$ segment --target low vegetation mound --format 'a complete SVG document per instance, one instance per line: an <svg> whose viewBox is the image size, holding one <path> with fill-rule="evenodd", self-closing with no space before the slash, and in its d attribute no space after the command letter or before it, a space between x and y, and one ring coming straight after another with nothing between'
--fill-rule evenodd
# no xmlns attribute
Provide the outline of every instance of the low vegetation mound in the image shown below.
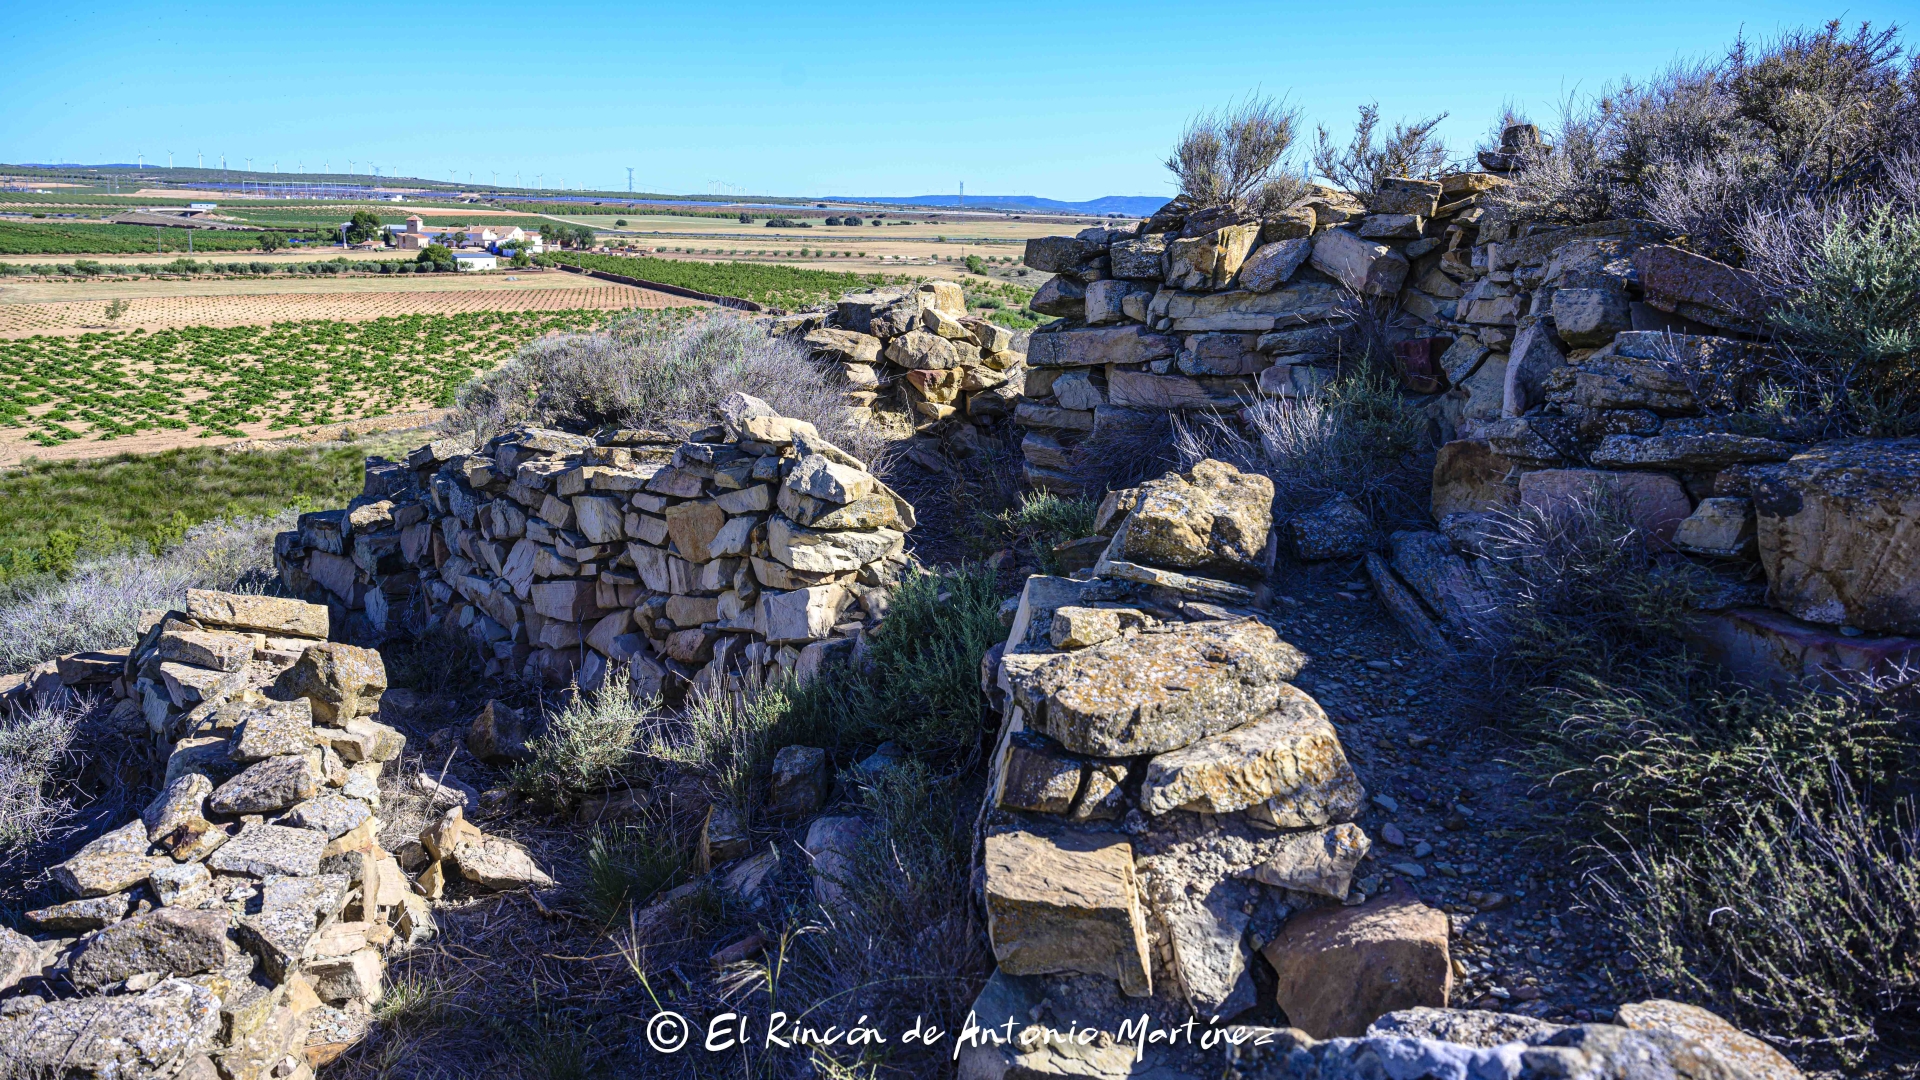
<svg viewBox="0 0 1920 1080"><path fill-rule="evenodd" d="M903 278L878 274L863 274L807 269L783 265L736 262L715 263L568 252L544 255L545 260L745 300L788 311L834 300L847 293L904 282Z"/></svg>

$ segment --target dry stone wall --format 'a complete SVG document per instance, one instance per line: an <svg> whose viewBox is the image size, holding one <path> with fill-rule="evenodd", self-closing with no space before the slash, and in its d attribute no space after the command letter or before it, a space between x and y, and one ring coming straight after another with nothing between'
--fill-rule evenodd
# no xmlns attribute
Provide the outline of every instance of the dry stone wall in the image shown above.
<svg viewBox="0 0 1920 1080"><path fill-rule="evenodd" d="M110 717L132 741L149 736L165 764L157 795L137 818L116 825L48 872L67 899L25 914L26 934L0 927L0 1068L6 1075L246 1080L307 1077L362 1037L382 996L386 959L435 935L430 903L448 873L487 889L550 883L525 852L464 822L467 795L419 774L403 788L443 814L424 833L429 865L412 875L381 845L384 793L402 780L392 772L406 737L378 719L387 674L377 651L324 640L333 626L327 607L291 599L191 590L183 610L149 613L139 641L128 649L67 657L30 685L41 704L74 691L117 702Z"/></svg>
<svg viewBox="0 0 1920 1080"><path fill-rule="evenodd" d="M1613 220L1560 229L1520 223L1493 198L1536 130L1518 124L1478 172L1386 181L1369 202L1326 188L1265 219L1175 200L1133 230L1096 229L1028 242L1026 265L1055 275L1035 297L1034 308L1061 318L1031 335L1022 395L1015 407L1028 481L1040 488L1080 494L1087 440L1154 426L1169 412L1231 415L1260 398L1315 398L1339 371L1343 297L1378 301L1409 401L1429 414L1439 447L1431 507L1446 540L1418 531L1378 537L1359 508L1341 500L1284 523L1292 555L1305 560L1365 557L1382 597L1423 645L1444 652L1444 626L1465 633L1489 600L1476 560L1487 514L1616 505L1659 546L1687 553L1724 572L1727 583L1699 624L1700 645L1756 682L1885 668L1919 652L1920 549L1911 535L1920 501L1920 442L1896 439L1813 447L1758 433L1733 411L1768 360L1759 292L1746 273L1682 249L1668 229L1647 220Z"/></svg>
<svg viewBox="0 0 1920 1080"><path fill-rule="evenodd" d="M369 460L365 491L345 509L305 515L275 548L283 580L297 592L330 606L352 630L370 637L440 624L466 631L488 651L490 674L526 677L552 687L598 688L615 669L624 669L640 692L678 697L693 689L717 689L781 672L804 678L849 656L867 627L885 613L887 590L907 564L903 539L915 521L912 507L807 422L781 417L756 397L735 393L721 406L722 423L683 434L623 429L587 436L527 427L505 433L478 447L454 438L415 449L406 463Z"/></svg>

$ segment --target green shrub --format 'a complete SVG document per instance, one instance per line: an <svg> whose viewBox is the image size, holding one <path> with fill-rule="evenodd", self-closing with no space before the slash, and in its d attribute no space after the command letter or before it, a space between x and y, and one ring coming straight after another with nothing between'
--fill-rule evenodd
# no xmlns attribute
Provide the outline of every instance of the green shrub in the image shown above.
<svg viewBox="0 0 1920 1080"><path fill-rule="evenodd" d="M688 845L676 838L664 822L646 822L595 827L587 848L587 876L584 891L589 910L602 926L614 925L629 906L641 907L657 893L680 883L690 870L691 860Z"/></svg>
<svg viewBox="0 0 1920 1080"><path fill-rule="evenodd" d="M1060 573L1059 560L1052 550L1057 544L1092 535L1098 504L1086 499L1064 498L1050 492L1022 492L1018 507L1003 511L988 520L989 532L996 539L1027 544L1046 574Z"/></svg>
<svg viewBox="0 0 1920 1080"><path fill-rule="evenodd" d="M632 768L643 725L658 707L658 701L638 702L630 694L623 671L609 672L604 686L595 692L578 694L558 713L548 717L545 730L528 743L533 759L513 769L512 782L515 790L548 810L567 807L583 795L607 788Z"/></svg>

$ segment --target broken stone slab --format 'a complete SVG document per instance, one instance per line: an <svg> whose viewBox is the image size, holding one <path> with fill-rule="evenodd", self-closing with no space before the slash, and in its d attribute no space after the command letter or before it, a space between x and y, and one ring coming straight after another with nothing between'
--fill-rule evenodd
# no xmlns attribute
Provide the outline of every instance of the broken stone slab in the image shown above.
<svg viewBox="0 0 1920 1080"><path fill-rule="evenodd" d="M238 918L235 928L235 939L258 959L265 974L276 982L284 982L289 975L296 972L310 940L314 936L315 920L311 913L296 909L285 908Z"/></svg>
<svg viewBox="0 0 1920 1080"><path fill-rule="evenodd" d="M1286 284L1311 255L1314 243L1310 238L1302 237L1264 244L1255 250L1240 269L1238 283L1242 287L1255 292L1269 292Z"/></svg>
<svg viewBox="0 0 1920 1080"><path fill-rule="evenodd" d="M1120 524L1108 553L1108 558L1212 575L1257 580L1265 570L1264 557L1272 515L1273 483L1258 473L1243 473L1228 463L1207 458L1184 473L1168 474L1140 485L1133 509Z"/></svg>
<svg viewBox="0 0 1920 1080"><path fill-rule="evenodd" d="M334 1002L355 1001L376 1004L383 996L382 978L385 968L377 949L368 948L343 957L310 961L303 966L303 973L311 984L313 992L323 1001Z"/></svg>
<svg viewBox="0 0 1920 1080"><path fill-rule="evenodd" d="M187 594L187 615L202 625L263 634L325 640L329 632L329 612L325 605L309 604L295 599L249 594L236 594L200 589L188 589Z"/></svg>
<svg viewBox="0 0 1920 1080"><path fill-rule="evenodd" d="M1183 996L1198 1015L1230 1017L1255 1005L1257 992L1248 971L1244 941L1251 919L1237 890L1228 884L1218 885L1203 897L1184 897L1178 902L1160 906L1155 913L1165 930L1171 952L1170 965Z"/></svg>
<svg viewBox="0 0 1920 1080"><path fill-rule="evenodd" d="M1394 571L1447 626L1464 631L1475 625L1491 612L1495 603L1479 577L1472 572L1444 534L1431 531L1401 530L1389 536L1390 565Z"/></svg>
<svg viewBox="0 0 1920 1080"><path fill-rule="evenodd" d="M205 863L211 870L263 878L272 875L303 877L318 873L321 858L329 839L324 833L312 830L260 823L249 823L232 839L210 855Z"/></svg>
<svg viewBox="0 0 1920 1080"><path fill-rule="evenodd" d="M162 662L158 667L169 698L177 708L190 709L203 703L218 702L236 693L245 685L247 677L245 671L223 672L175 662Z"/></svg>
<svg viewBox="0 0 1920 1080"><path fill-rule="evenodd" d="M300 755L269 758L252 765L214 790L206 800L207 809L216 814L234 816L284 810L314 796L321 780L310 757Z"/></svg>
<svg viewBox="0 0 1920 1080"><path fill-rule="evenodd" d="M848 887L854 883L856 853L866 831L866 824L860 817L843 815L819 817L808 828L803 849L812 861L813 894L817 903L831 911L845 904Z"/></svg>
<svg viewBox="0 0 1920 1080"><path fill-rule="evenodd" d="M1894 634L1920 634L1920 437L1894 440L1864 440L1816 447L1783 463L1755 469L1752 490L1757 519L1758 549L1776 603L1795 616L1808 621Z"/></svg>
<svg viewBox="0 0 1920 1080"><path fill-rule="evenodd" d="M777 514L768 521L768 547L774 559L793 570L808 573L845 573L892 555L903 547L904 534L893 529L855 530L812 530L797 525Z"/></svg>
<svg viewBox="0 0 1920 1080"><path fill-rule="evenodd" d="M753 628L771 644L808 643L829 638L848 600L846 589L838 583L784 592L762 591L755 605Z"/></svg>
<svg viewBox="0 0 1920 1080"><path fill-rule="evenodd" d="M1170 319L1172 329L1182 334L1209 331L1263 332L1318 323L1336 316L1343 290L1338 284L1302 279L1264 293L1243 289L1212 293L1189 293L1163 289L1147 307L1150 317Z"/></svg>
<svg viewBox="0 0 1920 1080"><path fill-rule="evenodd" d="M211 887L212 881L211 874L203 863L191 862L176 865L156 867L149 877L149 884L161 906L194 905Z"/></svg>
<svg viewBox="0 0 1920 1080"><path fill-rule="evenodd" d="M1676 549L1691 554L1721 559L1751 558L1757 554L1756 519L1751 499L1736 497L1710 497L1700 501L1692 514L1678 526L1672 543Z"/></svg>
<svg viewBox="0 0 1920 1080"><path fill-rule="evenodd" d="M1081 759L1067 753L1055 742L1033 732L1016 731L1006 737L994 775L993 805L1006 809L1037 813L1068 814L1082 786L1086 763Z"/></svg>
<svg viewBox="0 0 1920 1080"><path fill-rule="evenodd" d="M29 975L40 970L40 950L37 942L10 928L0 926L0 993L9 990Z"/></svg>
<svg viewBox="0 0 1920 1080"><path fill-rule="evenodd" d="M1156 816L1178 809L1207 814L1229 814L1271 800L1270 816L1298 825L1319 825L1351 819L1362 804L1366 794L1344 753L1337 734L1321 707L1307 694L1290 684L1281 684L1272 707L1256 719L1150 759L1141 791L1142 810Z"/></svg>
<svg viewBox="0 0 1920 1080"><path fill-rule="evenodd" d="M467 841L454 848L450 858L463 879L490 890L499 891L522 887L544 888L553 885L551 877L542 871L523 847L509 840L484 834L480 839Z"/></svg>
<svg viewBox="0 0 1920 1080"><path fill-rule="evenodd" d="M146 879L154 864L146 853L149 848L146 825L140 821L135 821L91 841L72 857L49 870L53 880L76 898L98 897L123 892Z"/></svg>
<svg viewBox="0 0 1920 1080"><path fill-rule="evenodd" d="M1364 560L1369 579L1378 600L1418 647L1436 658L1449 659L1453 654L1453 648L1410 590L1403 584L1387 562L1376 553L1368 552Z"/></svg>
<svg viewBox="0 0 1920 1080"><path fill-rule="evenodd" d="M154 642L154 654L161 661L178 663L223 672L240 672L254 656L254 640L245 634L180 629L167 629Z"/></svg>
<svg viewBox="0 0 1920 1080"><path fill-rule="evenodd" d="M1720 328L1749 333L1762 331L1762 314L1767 307L1752 273L1731 267L1709 258L1668 245L1652 244L1636 249L1632 258L1648 303L1657 309Z"/></svg>
<svg viewBox="0 0 1920 1080"><path fill-rule="evenodd" d="M1544 514L1588 513L1601 504L1612 506L1655 544L1669 545L1679 526L1694 510L1678 479L1663 473L1611 471L1592 469L1544 469L1523 473L1519 482L1520 504Z"/></svg>
<svg viewBox="0 0 1920 1080"><path fill-rule="evenodd" d="M1055 649L1074 649L1087 647L1119 636L1124 630L1141 628L1147 624L1147 617L1137 609L1116 607L1089 607L1067 606L1054 610L1049 639Z"/></svg>
<svg viewBox="0 0 1920 1080"><path fill-rule="evenodd" d="M1451 990L1453 974L1449 952L1449 920L1444 913L1397 892L1357 906L1312 909L1294 916L1262 951L1278 976L1276 1000L1292 1024L1316 1038L1360 1036L1375 1018L1392 1011L1420 1006L1445 1008Z"/></svg>
<svg viewBox="0 0 1920 1080"><path fill-rule="evenodd" d="M321 832L330 839L338 838L371 818L372 811L365 802L339 795L325 795L301 803L293 808L286 817L287 823L295 827Z"/></svg>
<svg viewBox="0 0 1920 1080"><path fill-rule="evenodd" d="M878 338L870 334L847 330L821 328L808 332L802 340L809 348L843 362L866 364L876 364L882 344Z"/></svg>
<svg viewBox="0 0 1920 1080"><path fill-rule="evenodd" d="M1920 637L1880 635L1848 635L1833 627L1811 623L1770 608L1742 607L1694 615L1684 635L1688 642L1747 686L1787 689L1807 683L1838 688L1870 677L1894 677L1903 665L1920 665Z"/></svg>
<svg viewBox="0 0 1920 1080"><path fill-rule="evenodd" d="M1250 876L1266 885L1324 896L1338 900L1348 896L1354 870L1370 849L1370 841L1359 826L1348 822L1288 835L1269 859L1253 868Z"/></svg>
<svg viewBox="0 0 1920 1080"><path fill-rule="evenodd" d="M166 979L138 994L84 997L53 1001L21 1016L0 1019L0 1040L7 1048L9 1065L22 1075L100 1078L176 1076L184 1063L200 1057L200 1050L213 1046L222 1026L221 999L206 988L180 979Z"/></svg>
<svg viewBox="0 0 1920 1080"><path fill-rule="evenodd" d="M1784 461L1792 457L1799 447L1767 438L1720 432L1682 433L1641 436L1620 434L1604 436L1589 460L1596 468L1661 469L1679 472L1709 472L1737 465Z"/></svg>
<svg viewBox="0 0 1920 1080"><path fill-rule="evenodd" d="M69 965L68 978L81 992L96 992L105 986L145 972L156 972L166 976L188 976L222 969L230 954L227 936L229 914L224 910L206 911L164 908L117 922L85 939Z"/></svg>
<svg viewBox="0 0 1920 1080"><path fill-rule="evenodd" d="M1406 258L1386 245L1366 239L1340 228L1330 228L1314 236L1311 260L1314 267L1356 292L1372 296L1391 296L1399 291L1410 268Z"/></svg>
<svg viewBox="0 0 1920 1080"><path fill-rule="evenodd" d="M326 744L350 765L362 762L382 763L397 757L404 749L406 737L395 728L361 717L355 717L339 728L328 728L323 735Z"/></svg>
<svg viewBox="0 0 1920 1080"><path fill-rule="evenodd" d="M1165 588L1195 599L1238 605L1251 605L1258 599L1255 590L1239 584L1147 566L1120 559L1111 559L1103 552L1095 565L1094 572L1096 576Z"/></svg>
<svg viewBox="0 0 1920 1080"><path fill-rule="evenodd" d="M1554 374L1565 367L1566 358L1556 340L1551 320L1542 318L1532 321L1519 331L1513 342L1506 368L1502 410L1503 416L1518 417L1545 400L1547 383Z"/></svg>
<svg viewBox="0 0 1920 1080"><path fill-rule="evenodd" d="M983 861L989 939L1000 969L1012 975L1083 973L1113 977L1128 996L1143 997L1152 991L1145 927L1135 880L1131 848L1124 836L1070 832L1053 838L1015 829L986 837Z"/></svg>
<svg viewBox="0 0 1920 1080"><path fill-rule="evenodd" d="M1163 633L1116 640L1053 657L1011 678L1012 697L1032 716L1034 727L1078 753L1112 757L1169 751L1238 725L1246 715L1266 713L1280 701L1284 681L1298 672L1305 658L1264 624L1251 621L1188 624Z"/></svg>
<svg viewBox="0 0 1920 1080"><path fill-rule="evenodd" d="M1142 364L1175 356L1179 347L1178 338L1149 332L1145 326L1132 324L1124 326L1036 333L1031 336L1028 345L1027 362L1030 368L1081 367L1111 364Z"/></svg>
<svg viewBox="0 0 1920 1080"><path fill-rule="evenodd" d="M380 695L388 686L383 660L377 651L339 643L328 642L309 647L294 665L281 674L274 685L272 696L284 700L300 697L309 698L315 722L337 727L357 716L370 715L378 710Z"/></svg>
<svg viewBox="0 0 1920 1080"><path fill-rule="evenodd" d="M25 913L26 920L43 930L84 932L98 930L123 920L128 912L132 896L128 893L116 893L111 895L70 901Z"/></svg>
<svg viewBox="0 0 1920 1080"><path fill-rule="evenodd" d="M1201 292L1223 289L1239 270L1259 236L1260 226L1257 222L1224 226L1202 235L1171 240L1166 246L1166 282L1172 288Z"/></svg>
<svg viewBox="0 0 1920 1080"><path fill-rule="evenodd" d="M315 745L312 706L307 698L301 697L289 702L275 701L259 701L244 706L239 721L238 737L232 740L230 755L237 762L250 763L277 756L304 754Z"/></svg>

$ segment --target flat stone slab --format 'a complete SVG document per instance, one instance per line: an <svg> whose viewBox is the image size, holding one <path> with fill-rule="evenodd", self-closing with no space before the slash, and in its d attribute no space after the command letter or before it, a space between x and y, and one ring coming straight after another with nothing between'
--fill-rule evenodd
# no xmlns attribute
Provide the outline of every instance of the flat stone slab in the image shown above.
<svg viewBox="0 0 1920 1080"><path fill-rule="evenodd" d="M987 837L983 864L990 939L1000 970L1012 975L1074 973L1102 975L1117 980L1129 996L1143 996L1152 993L1146 934L1134 873L1131 848L1124 835L1072 833L1050 838L1025 831L1013 831Z"/></svg>
<svg viewBox="0 0 1920 1080"><path fill-rule="evenodd" d="M328 838L325 833L313 830L266 824L248 824L231 840L208 857L207 864L212 870L261 877L278 874L298 877L316 875Z"/></svg>
<svg viewBox="0 0 1920 1080"><path fill-rule="evenodd" d="M1177 809L1213 814L1231 813L1270 800L1269 816L1294 826L1321 825L1350 819L1363 802L1366 794L1344 753L1334 727L1312 697L1291 684L1280 685L1274 707L1258 719L1150 759L1141 793L1143 810L1155 816Z"/></svg>

